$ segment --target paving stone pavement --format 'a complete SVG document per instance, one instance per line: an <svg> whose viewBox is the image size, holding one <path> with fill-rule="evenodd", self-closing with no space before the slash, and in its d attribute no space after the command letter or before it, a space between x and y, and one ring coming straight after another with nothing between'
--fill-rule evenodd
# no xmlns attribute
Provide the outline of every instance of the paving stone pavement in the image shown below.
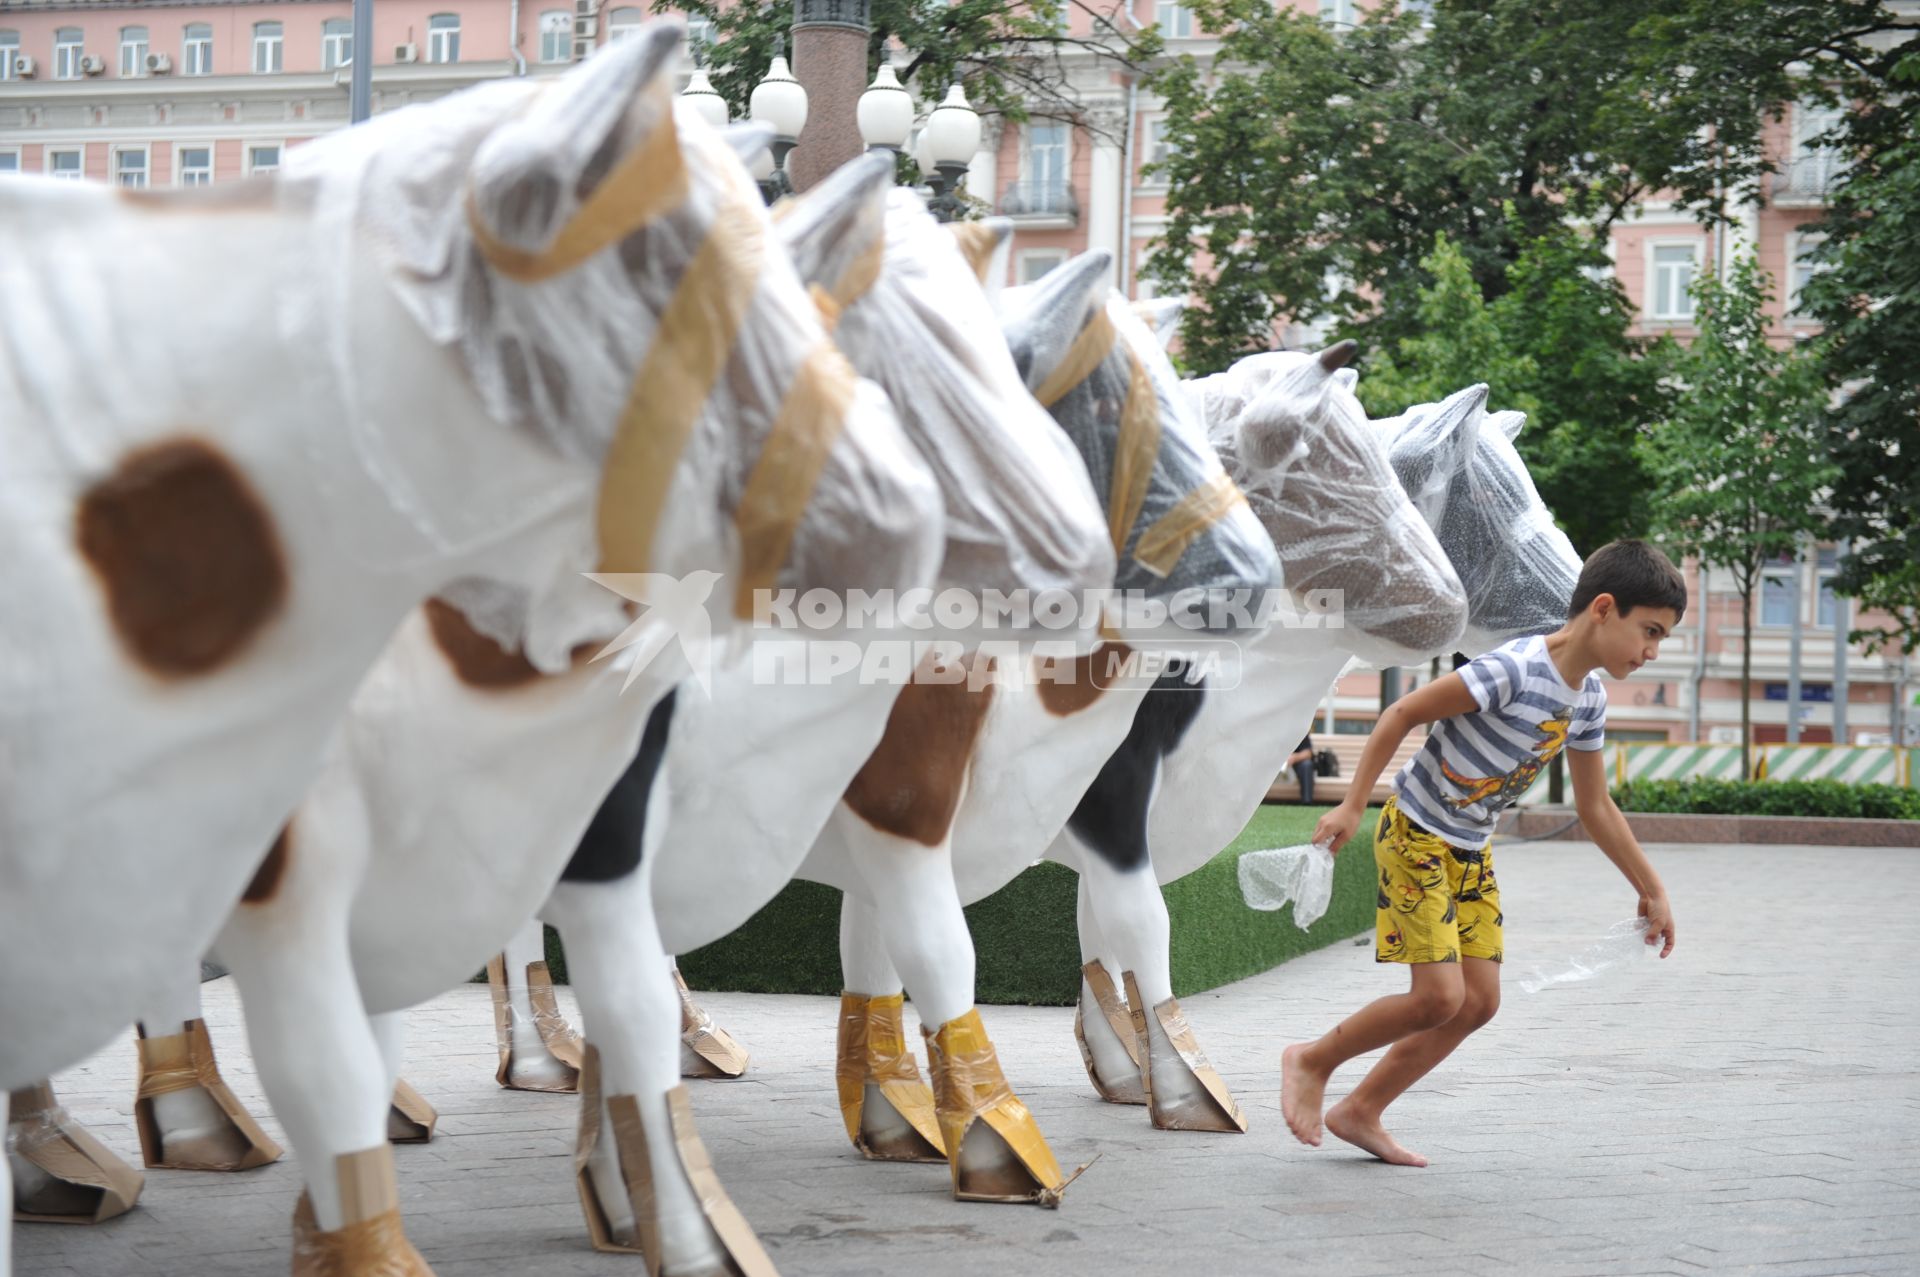
<svg viewBox="0 0 1920 1277"><path fill-rule="evenodd" d="M1434 1160L1427 1170L1388 1168L1335 1141L1311 1151L1290 1139L1277 1110L1277 1050L1403 982L1362 948L1344 943L1184 1003L1199 1036L1250 1117L1247 1136L1153 1132L1142 1109L1099 1104L1089 1093L1065 1008L991 1007L984 1013L1006 1069L1066 1166L1098 1157L1057 1211L950 1201L943 1167L863 1163L847 1145L832 1090L835 1003L825 998L708 994L704 1004L754 1052L747 1080L691 1084L702 1131L723 1180L784 1274L1111 1274L1120 1271L1380 1275L1746 1273L1785 1277L1920 1274L1920 1008L1905 959L1920 950L1920 916L1900 894L1920 863L1914 850L1724 846L1650 848L1676 902L1680 945L1669 962L1528 996L1517 982L1537 961L1574 954L1632 908L1633 898L1599 852L1588 844L1502 844L1499 854L1511 967L1501 1016L1403 1100L1391 1116L1396 1134ZM487 992L467 985L431 1002L414 1015L406 1075L441 1111L436 1141L397 1152L408 1231L439 1274L643 1274L637 1258L596 1255L587 1246L569 1169L575 1099L497 1089ZM16 1271L26 1277L284 1274L296 1177L291 1159L241 1175L150 1172L139 1209L102 1227L16 1226ZM112 1148L138 1161L130 1118L134 1051L129 1038L56 1080L66 1104ZM265 1118L229 980L206 985L208 1019L230 1083ZM1357 1064L1335 1077L1331 1099L1360 1076Z"/></svg>

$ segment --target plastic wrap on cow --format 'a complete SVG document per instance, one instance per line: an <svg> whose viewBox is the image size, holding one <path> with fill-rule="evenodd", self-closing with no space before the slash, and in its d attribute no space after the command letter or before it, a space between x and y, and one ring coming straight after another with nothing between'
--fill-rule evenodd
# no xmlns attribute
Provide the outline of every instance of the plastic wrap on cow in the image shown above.
<svg viewBox="0 0 1920 1277"><path fill-rule="evenodd" d="M1413 665L1455 648L1465 620L1465 590L1436 539L1402 488L1389 461L1387 435L1370 425L1340 368L1353 349L1345 344L1320 354L1273 352L1244 358L1225 372L1186 383L1185 393L1205 414L1207 433L1278 550L1295 608L1338 612L1347 647L1364 661L1379 665Z"/></svg>
<svg viewBox="0 0 1920 1277"><path fill-rule="evenodd" d="M1486 413L1487 386L1476 384L1435 403L1416 405L1400 416L1374 423L1388 438L1391 463L1400 480L1466 583L1471 620L1458 650L1474 656L1522 635L1549 632L1564 622L1582 562L1538 496L1533 481L1513 442L1526 418L1518 412Z"/></svg>
<svg viewBox="0 0 1920 1277"><path fill-rule="evenodd" d="M1108 515L1109 536L1119 556L1113 585L1159 599L1187 590L1258 591L1280 582L1274 548L1215 453L1164 352L1127 302L1105 284L1108 255L1090 252L1051 273L1039 283L1005 293L1001 325L1027 384L1079 451ZM1208 633L1232 632L1240 627L1232 611L1212 611L1205 617Z"/></svg>
<svg viewBox="0 0 1920 1277"><path fill-rule="evenodd" d="M845 353L889 392L902 425L935 476L945 505L945 554L939 584L971 590L1093 590L1111 581L1114 563L1101 510L1080 457L1024 387L960 241L929 214L918 195L894 185L890 157L866 156L849 163L780 212L778 231ZM998 239L993 229L975 224L968 229Z"/></svg>
<svg viewBox="0 0 1920 1277"><path fill-rule="evenodd" d="M422 555L463 551L510 536L487 511L522 509L531 521L583 499L597 502L598 564L605 571L682 573L695 554L695 521L661 516L717 491L742 546L741 591L800 577L817 586L878 585L874 564L896 545L923 542L932 489L877 387L852 377L774 239L755 186L725 141L671 94L678 27L662 22L554 82L491 84L335 133L290 153L281 185L313 206L313 253L342 267L330 274L335 294L307 307L289 298L284 326L314 342L353 409L340 427L352 434L366 470L417 533ZM465 374L488 412L576 464L500 466L496 456L445 455L355 383L361 352L379 337L356 326L356 299L371 289L389 289ZM459 476L434 490L486 498L432 497L407 478L429 468ZM892 574L903 587L932 575L922 547ZM600 488L583 491L578 462L599 463Z"/></svg>

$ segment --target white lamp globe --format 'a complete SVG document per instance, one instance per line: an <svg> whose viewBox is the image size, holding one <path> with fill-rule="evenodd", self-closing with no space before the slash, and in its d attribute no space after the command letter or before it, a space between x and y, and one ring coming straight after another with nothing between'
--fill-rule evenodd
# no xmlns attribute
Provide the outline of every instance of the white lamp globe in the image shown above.
<svg viewBox="0 0 1920 1277"><path fill-rule="evenodd" d="M805 90L792 74L785 56L774 56L767 76L755 86L750 99L750 115L753 120L771 125L778 136L790 139L797 138L804 127L808 113L808 102Z"/></svg>
<svg viewBox="0 0 1920 1277"><path fill-rule="evenodd" d="M953 84L946 97L930 115L925 131L924 148L934 164L968 165L980 148L982 136L981 117L970 107L961 84Z"/></svg>
<svg viewBox="0 0 1920 1277"><path fill-rule="evenodd" d="M915 113L911 96L899 82L894 68L890 63L882 62L872 83L858 100L856 113L861 136L869 147L883 146L898 149L904 147L911 133Z"/></svg>
<svg viewBox="0 0 1920 1277"><path fill-rule="evenodd" d="M707 70L697 67L692 73L687 86L682 95L706 122L716 128L725 128L730 121L730 111L725 100L712 85Z"/></svg>

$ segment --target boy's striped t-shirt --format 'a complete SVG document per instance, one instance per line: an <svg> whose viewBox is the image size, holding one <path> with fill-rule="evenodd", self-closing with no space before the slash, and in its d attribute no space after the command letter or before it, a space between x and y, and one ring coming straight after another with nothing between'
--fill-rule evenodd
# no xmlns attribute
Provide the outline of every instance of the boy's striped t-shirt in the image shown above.
<svg viewBox="0 0 1920 1277"><path fill-rule="evenodd" d="M1530 636L1507 643L1457 670L1480 709L1431 724L1427 742L1394 779L1394 793L1406 817L1459 847L1477 851L1489 842L1500 812L1517 800L1564 747L1597 751L1604 743L1606 694L1598 672L1589 673L1581 688L1569 687L1549 658L1544 636Z"/></svg>

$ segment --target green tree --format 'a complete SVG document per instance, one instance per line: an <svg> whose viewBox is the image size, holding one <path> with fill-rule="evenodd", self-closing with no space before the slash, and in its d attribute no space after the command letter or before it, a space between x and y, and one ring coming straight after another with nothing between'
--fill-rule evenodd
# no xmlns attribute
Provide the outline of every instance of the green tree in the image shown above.
<svg viewBox="0 0 1920 1277"><path fill-rule="evenodd" d="M1665 419L1645 437L1643 453L1656 482L1656 528L1671 545L1731 574L1742 605L1742 772L1750 772L1752 601L1765 563L1794 549L1799 537L1820 528L1817 506L1835 472L1823 456L1825 388L1812 355L1797 346L1775 347L1767 341L1769 282L1749 257L1734 260L1723 281L1705 275L1694 284L1699 335L1676 360L1675 374L1682 387Z"/></svg>
<svg viewBox="0 0 1920 1277"><path fill-rule="evenodd" d="M1920 644L1920 445L1920 275L1920 54L1907 53L1888 77L1907 91L1870 105L1849 117L1837 140L1850 162L1835 197L1815 261L1824 268L1804 289L1804 306L1825 326L1821 358L1836 404L1827 416L1824 446L1837 464L1829 505L1834 514L1828 534L1848 546L1835 588L1892 617L1891 623L1864 627L1855 637L1910 653Z"/></svg>

